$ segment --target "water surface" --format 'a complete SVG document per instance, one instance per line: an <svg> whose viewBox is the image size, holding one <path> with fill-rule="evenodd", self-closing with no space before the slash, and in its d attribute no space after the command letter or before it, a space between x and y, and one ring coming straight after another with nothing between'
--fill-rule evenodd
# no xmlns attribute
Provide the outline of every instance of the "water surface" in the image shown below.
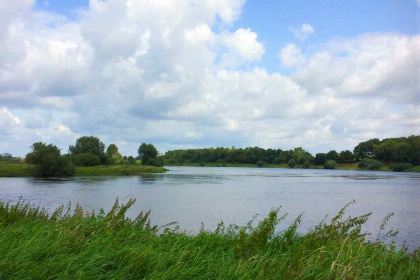
<svg viewBox="0 0 420 280"><path fill-rule="evenodd" d="M133 218L141 211L150 209L152 213L151 218L153 224L162 225L175 221L179 223L180 228L189 232L197 232L203 222L206 229L215 229L221 220L226 224L234 223L244 225L256 214L264 216L274 207L282 206L281 213L289 213L288 217L279 226L279 231L289 225L300 213L304 212L303 221L299 230L303 232L318 224L327 214L331 218L344 205L355 198L356 204L349 208L345 215L359 215L372 212L372 216L364 228L376 237L382 218L392 212L396 213L389 223L389 227L401 231L395 240L401 245L405 240L411 249L420 246L420 175L416 173L403 173L333 170L316 170L259 168L169 167L170 171L164 174L151 174L139 176L119 177L91 177L53 180L29 178L0 178L0 201L17 201L21 198L34 204L44 206L51 211L60 205L67 202L78 203L86 210L110 209L118 196L122 202L132 198L138 199L128 213Z"/></svg>

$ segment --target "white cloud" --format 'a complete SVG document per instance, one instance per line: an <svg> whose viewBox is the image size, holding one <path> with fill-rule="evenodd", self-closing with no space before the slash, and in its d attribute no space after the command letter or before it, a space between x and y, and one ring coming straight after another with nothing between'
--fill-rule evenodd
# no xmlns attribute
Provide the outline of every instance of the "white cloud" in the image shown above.
<svg viewBox="0 0 420 280"><path fill-rule="evenodd" d="M255 32L245 28L231 30L232 23L238 18L244 1L195 1L149 1L93 0L77 21L70 21L64 17L30 9L34 1L1 1L0 18L0 102L0 148L17 155L24 155L35 140L58 144L64 151L81 135L98 135L106 144L117 143L124 155L135 155L139 143L152 142L161 150L172 148L202 146L236 146L255 145L286 148L302 146L314 152L333 148L348 149L368 137L389 137L419 133L418 80L419 36L388 34L369 34L353 38L332 41L318 47L313 54L304 53L294 44L287 45L280 52L280 58L284 67L297 67L297 71L288 76L270 72L262 67L256 67L255 62L261 61L265 51ZM309 35L314 29L302 25L303 34Z"/></svg>
<svg viewBox="0 0 420 280"><path fill-rule="evenodd" d="M280 55L279 55L282 65L286 67L294 67L299 66L303 64L305 59L301 52L301 50L294 44L289 44L280 50Z"/></svg>
<svg viewBox="0 0 420 280"><path fill-rule="evenodd" d="M311 35L315 31L313 27L309 24L305 23L304 22L300 28L293 27L289 27L289 30L293 33L295 37L301 40L304 40Z"/></svg>
<svg viewBox="0 0 420 280"><path fill-rule="evenodd" d="M250 61L261 60L262 56L264 53L264 48L262 44L257 41L257 34L249 29L239 28L241 29L236 30L233 34L229 34L225 36L224 41L227 46L230 50L230 55L238 55L242 59L246 61Z"/></svg>

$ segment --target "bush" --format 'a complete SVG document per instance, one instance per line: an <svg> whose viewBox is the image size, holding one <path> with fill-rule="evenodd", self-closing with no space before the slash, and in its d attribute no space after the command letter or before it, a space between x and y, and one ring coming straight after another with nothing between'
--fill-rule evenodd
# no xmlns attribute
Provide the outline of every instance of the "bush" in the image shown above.
<svg viewBox="0 0 420 280"><path fill-rule="evenodd" d="M397 172L402 172L409 169L413 167L414 166L410 163L396 163L398 164L393 164L389 166L392 171Z"/></svg>
<svg viewBox="0 0 420 280"><path fill-rule="evenodd" d="M366 158L359 162L358 167L361 169L375 170L379 170L382 165L382 164L380 161L372 159Z"/></svg>
<svg viewBox="0 0 420 280"><path fill-rule="evenodd" d="M277 157L274 159L274 163L277 164L277 165L282 163L282 162L281 158Z"/></svg>
<svg viewBox="0 0 420 280"><path fill-rule="evenodd" d="M41 159L41 163L37 164L37 169L36 167L34 176L47 177L60 177L73 176L75 173L75 169L73 165L70 160L66 157L60 155L50 154L45 156Z"/></svg>
<svg viewBox="0 0 420 280"><path fill-rule="evenodd" d="M303 163L303 168L306 169L308 169L310 166L310 161L306 160L308 161L305 161L304 165Z"/></svg>
<svg viewBox="0 0 420 280"><path fill-rule="evenodd" d="M263 167L264 166L264 162L263 161L259 161L255 164L257 164L257 167Z"/></svg>
<svg viewBox="0 0 420 280"><path fill-rule="evenodd" d="M291 168L294 168L296 164L295 160L294 159L290 159L288 162L288 166Z"/></svg>
<svg viewBox="0 0 420 280"><path fill-rule="evenodd" d="M135 164L135 160L133 156L129 156L127 159L129 165L134 165Z"/></svg>
<svg viewBox="0 0 420 280"><path fill-rule="evenodd" d="M96 155L91 153L82 153L75 156L74 157L74 163L78 166L96 166L101 164L101 160L100 160L99 156Z"/></svg>
<svg viewBox="0 0 420 280"><path fill-rule="evenodd" d="M324 169L335 169L337 165L336 161L332 160L327 160L324 164Z"/></svg>

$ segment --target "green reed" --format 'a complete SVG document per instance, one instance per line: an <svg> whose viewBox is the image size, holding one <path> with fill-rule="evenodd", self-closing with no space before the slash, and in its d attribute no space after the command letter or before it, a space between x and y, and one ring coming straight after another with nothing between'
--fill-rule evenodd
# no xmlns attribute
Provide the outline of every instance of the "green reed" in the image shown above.
<svg viewBox="0 0 420 280"><path fill-rule="evenodd" d="M379 240L369 242L361 228L371 214L344 218L345 210L349 204L328 222L323 221L307 233L301 234L297 230L302 219L302 214L286 229L280 232L275 231L276 225L284 219L285 215L279 215L280 208L273 210L255 226L253 220L244 226L219 224L213 232L202 228L198 234L192 235L182 232L173 223L160 228L150 224L150 212L140 213L135 220L127 218L126 212L136 200L131 198L125 205L117 201L109 212L87 212L79 206L63 205L49 215L45 209L22 202L16 204L0 203L0 279L420 279L420 251L409 252L406 247L398 248L392 244L388 245ZM385 217L381 230L385 230L386 223L390 217Z"/></svg>

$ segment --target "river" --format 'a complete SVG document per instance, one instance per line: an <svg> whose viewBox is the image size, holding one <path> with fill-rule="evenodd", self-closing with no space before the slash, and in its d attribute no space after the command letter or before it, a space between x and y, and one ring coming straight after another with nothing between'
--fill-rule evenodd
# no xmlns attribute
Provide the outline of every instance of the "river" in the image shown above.
<svg viewBox="0 0 420 280"><path fill-rule="evenodd" d="M292 222L300 213L304 212L299 231L304 232L318 224L327 214L330 219L347 203L354 199L356 203L348 208L344 217L372 212L372 216L364 227L365 231L373 233L371 238L376 239L381 221L388 213L395 212L386 229L393 229L401 231L394 240L400 245L405 241L410 250L420 246L420 173L400 173L364 171L257 168L189 167L169 167L170 171L164 174L150 174L139 176L115 177L86 177L67 179L0 178L0 201L16 202L20 199L45 207L50 211L67 202L78 203L86 210L110 209L118 196L123 203L132 198L138 199L127 214L134 218L140 211L151 210L151 224L163 225L176 220L182 230L192 233L198 232L203 222L205 229L214 230L219 222L245 225L256 213L263 217L273 208L282 206L280 213L288 213L287 218L279 224L278 230L282 230Z"/></svg>

